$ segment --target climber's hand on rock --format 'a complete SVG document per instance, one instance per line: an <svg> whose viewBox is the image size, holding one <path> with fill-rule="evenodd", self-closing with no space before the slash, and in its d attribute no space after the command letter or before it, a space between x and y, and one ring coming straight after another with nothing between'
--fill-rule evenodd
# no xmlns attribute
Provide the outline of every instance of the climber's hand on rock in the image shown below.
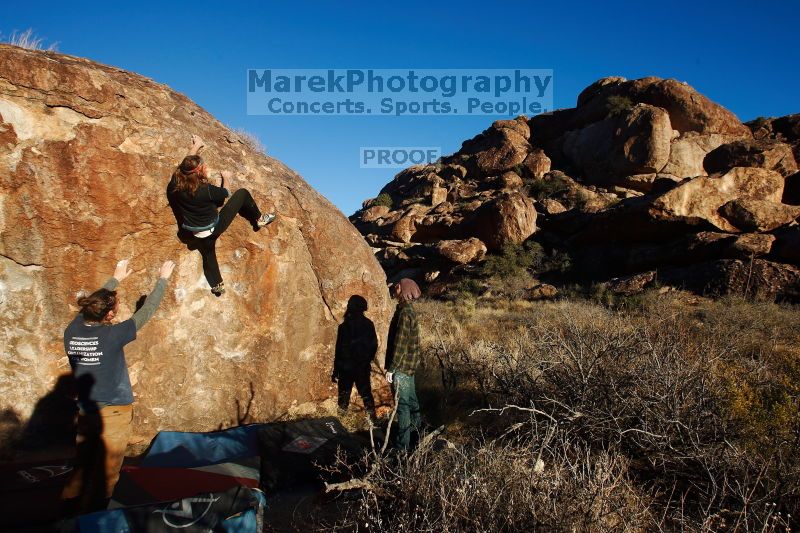
<svg viewBox="0 0 800 533"><path fill-rule="evenodd" d="M190 152L191 155L196 155L205 147L204 142L198 135L194 134L191 137L192 144Z"/></svg>
<svg viewBox="0 0 800 533"><path fill-rule="evenodd" d="M220 186L228 188L230 190L233 183L233 173L226 170L220 171L221 181Z"/></svg>
<svg viewBox="0 0 800 533"><path fill-rule="evenodd" d="M128 268L129 260L125 259L118 262L115 269L113 277L119 282L123 281L126 278L133 272Z"/></svg>
<svg viewBox="0 0 800 533"><path fill-rule="evenodd" d="M174 261L169 260L164 262L160 269L160 278L165 279L169 279L174 269L175 265Z"/></svg>
<svg viewBox="0 0 800 533"><path fill-rule="evenodd" d="M393 382L393 373L391 372L386 372L386 379L389 384L392 384Z"/></svg>

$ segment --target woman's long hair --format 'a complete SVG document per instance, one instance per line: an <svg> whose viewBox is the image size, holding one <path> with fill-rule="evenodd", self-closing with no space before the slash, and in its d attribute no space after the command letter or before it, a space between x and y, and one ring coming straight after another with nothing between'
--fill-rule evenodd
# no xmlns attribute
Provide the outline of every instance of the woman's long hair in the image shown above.
<svg viewBox="0 0 800 533"><path fill-rule="evenodd" d="M103 288L87 296L81 297L76 301L85 320L95 322L100 322L105 319L109 312L115 309L117 302L117 292Z"/></svg>
<svg viewBox="0 0 800 533"><path fill-rule="evenodd" d="M198 155L190 155L185 157L181 163L176 169L173 175L176 185L176 190L185 191L190 195L194 195L196 191L201 184L207 183L206 177L202 171L203 159Z"/></svg>

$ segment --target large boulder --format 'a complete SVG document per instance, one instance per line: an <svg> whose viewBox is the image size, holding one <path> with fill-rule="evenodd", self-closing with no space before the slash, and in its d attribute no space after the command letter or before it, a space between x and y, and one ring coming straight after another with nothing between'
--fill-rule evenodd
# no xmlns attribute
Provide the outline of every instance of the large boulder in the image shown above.
<svg viewBox="0 0 800 533"><path fill-rule="evenodd" d="M688 131L673 140L670 147L670 153L668 161L661 171L664 174L672 175L680 178L695 177L709 173L703 165L708 154L723 144L739 139L741 137L716 133L702 133L694 131ZM750 166L748 165L733 165L737 166ZM723 170L733 168L729 167Z"/></svg>
<svg viewBox="0 0 800 533"><path fill-rule="evenodd" d="M386 185L380 191L381 194L387 194L392 198L395 207L399 206L403 199L412 198L421 198L430 195L432 188L442 180L435 172L435 165L415 165L402 170Z"/></svg>
<svg viewBox="0 0 800 533"><path fill-rule="evenodd" d="M758 167L776 171L785 176L795 173L798 169L791 147L784 143L772 140L743 139L721 145L708 153L703 160L705 171L710 174L724 172L735 167Z"/></svg>
<svg viewBox="0 0 800 533"><path fill-rule="evenodd" d="M569 131L581 129L588 125L605 119L615 112L641 104L662 108L668 113L672 128L680 133L695 132L706 135L717 134L735 137L751 137L751 132L733 113L699 93L687 84L676 80L650 77L633 80L617 77L600 79L588 87L579 95L576 108L559 110L552 113L536 115L530 119L531 143L540 146L546 146Z"/></svg>
<svg viewBox="0 0 800 533"><path fill-rule="evenodd" d="M642 103L659 107L667 111L673 128L682 133L690 131L736 135L750 135L750 131L733 113L699 93L688 84L674 79L662 79L655 76L632 80L621 78L612 78L598 81L583 91L578 98L579 108L584 108L587 115L591 112L599 113L604 108L608 108L610 97L624 98L634 103Z"/></svg>
<svg viewBox="0 0 800 533"><path fill-rule="evenodd" d="M499 120L493 123L491 127L475 137L463 143L460 151L449 159L456 160L467 157L473 171L481 176L489 176L498 175L513 169L524 161L530 149L528 142L530 131L525 117L520 117L514 120Z"/></svg>
<svg viewBox="0 0 800 533"><path fill-rule="evenodd" d="M523 161L522 166L526 174L535 179L541 179L545 174L551 170L551 160L542 149L536 148L529 153Z"/></svg>
<svg viewBox="0 0 800 533"><path fill-rule="evenodd" d="M78 58L0 45L0 343L4 347L0 371L0 409L26 419L69 366L63 351L62 333L77 311L72 304L79 289L96 290L112 272L118 259L130 258L135 274L121 285L121 320L130 316L138 297L152 290L160 263L169 258L178 263L162 306L126 351L136 400L134 426L136 435L146 438L161 430L206 431L242 422L272 419L300 404L334 396L330 378L337 332L350 296L364 296L383 345L391 311L384 274L364 240L337 209L288 167L260 152L183 95L139 75ZM228 292L219 300L212 295L202 273L200 257L177 240L175 223L164 192L174 166L185 155L190 133L198 133L207 143L205 158L210 167L235 171L263 209L280 213L276 222L256 234L244 220L236 220L216 246Z"/></svg>
<svg viewBox="0 0 800 533"><path fill-rule="evenodd" d="M729 222L742 231L764 232L771 231L792 222L800 216L800 206L795 206L754 198L740 198L728 202L720 208L720 212Z"/></svg>
<svg viewBox="0 0 800 533"><path fill-rule="evenodd" d="M632 80L616 77L600 79L585 89L578 98L577 107L530 118L531 143L545 149L558 169L564 164L573 165L589 179L600 182L635 174L661 173L683 178L706 174L702 163L707 154L724 143L753 138L750 130L738 120L734 114L700 94L688 85L675 80L652 77ZM619 121L621 116L629 116L643 106L660 109L666 116L666 120L655 121L651 130L642 129L641 124L632 129Z"/></svg>
<svg viewBox="0 0 800 533"><path fill-rule="evenodd" d="M751 198L780 203L784 187L784 178L777 172L759 168L737 167L722 175L702 176L685 181L653 201L651 213L659 220L681 221L691 224L709 224L720 230L728 232L737 232L741 230L735 226L719 212L720 208L730 201L745 198Z"/></svg>
<svg viewBox="0 0 800 533"><path fill-rule="evenodd" d="M532 235L536 230L537 214L534 203L530 198L520 192L510 192L492 200L479 208L474 214L472 234L481 239L489 250L495 251L500 249L506 244L517 244L522 242Z"/></svg>
<svg viewBox="0 0 800 533"><path fill-rule="evenodd" d="M476 238L472 238L461 240L442 240L436 246L437 251L441 256L454 263L459 264L466 264L479 261L484 257L487 251L485 244Z"/></svg>
<svg viewBox="0 0 800 533"><path fill-rule="evenodd" d="M594 123L579 130L569 132L564 136L562 150L573 166L577 168L587 180L598 183L609 182L620 176L658 172L668 163L673 132L667 112L660 108L639 104L628 110Z"/></svg>

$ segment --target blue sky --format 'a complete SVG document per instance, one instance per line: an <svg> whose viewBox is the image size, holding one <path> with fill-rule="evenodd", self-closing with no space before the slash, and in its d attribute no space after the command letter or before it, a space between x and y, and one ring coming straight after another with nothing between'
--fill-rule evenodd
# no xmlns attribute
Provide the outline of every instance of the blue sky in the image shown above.
<svg viewBox="0 0 800 533"><path fill-rule="evenodd" d="M796 95L800 84L794 27L800 15L800 3L794 1L754 2L732 1L685 2L571 2L565 0L550 2L362 2L127 2L17 2L5 7L0 26L3 36L29 28L49 42L57 41L59 51L142 73L187 95L231 127L244 128L259 137L269 153L292 167L348 215L389 181L396 170L359 168L359 146L439 146L447 155L498 117L486 116L415 117L343 116L247 116L245 74L247 68L550 68L554 70L555 107L572 107L579 92L594 80L611 74L634 78L651 75L681 79L737 114L742 120L800 112Z"/></svg>

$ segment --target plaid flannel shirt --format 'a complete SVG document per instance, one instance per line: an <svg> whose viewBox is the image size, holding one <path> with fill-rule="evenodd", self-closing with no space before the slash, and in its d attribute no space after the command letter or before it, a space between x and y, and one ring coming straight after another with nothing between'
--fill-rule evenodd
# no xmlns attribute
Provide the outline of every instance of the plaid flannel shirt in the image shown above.
<svg viewBox="0 0 800 533"><path fill-rule="evenodd" d="M420 348L418 320L413 306L409 303L403 303L398 306L397 317L393 339L393 350L389 372L399 372L413 376L420 363Z"/></svg>

